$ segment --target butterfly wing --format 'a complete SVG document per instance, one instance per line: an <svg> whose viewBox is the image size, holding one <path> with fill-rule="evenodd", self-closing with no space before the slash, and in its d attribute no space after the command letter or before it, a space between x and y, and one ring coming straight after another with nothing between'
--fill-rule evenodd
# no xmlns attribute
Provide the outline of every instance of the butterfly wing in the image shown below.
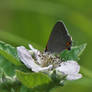
<svg viewBox="0 0 92 92"><path fill-rule="evenodd" d="M57 22L54 27L52 31L49 39L45 50L47 52L55 53L59 53L65 49L70 49L71 47L72 41L70 36L63 22Z"/></svg>

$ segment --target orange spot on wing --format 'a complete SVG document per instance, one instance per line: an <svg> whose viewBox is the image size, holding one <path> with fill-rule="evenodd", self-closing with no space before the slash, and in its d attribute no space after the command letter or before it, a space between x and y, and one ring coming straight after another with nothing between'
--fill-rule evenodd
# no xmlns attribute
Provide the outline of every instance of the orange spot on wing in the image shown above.
<svg viewBox="0 0 92 92"><path fill-rule="evenodd" d="M66 44L67 48L65 49L69 50L72 48L68 47L71 45L71 42L67 42Z"/></svg>
<svg viewBox="0 0 92 92"><path fill-rule="evenodd" d="M67 41L66 46L68 46L72 43L68 42Z"/></svg>

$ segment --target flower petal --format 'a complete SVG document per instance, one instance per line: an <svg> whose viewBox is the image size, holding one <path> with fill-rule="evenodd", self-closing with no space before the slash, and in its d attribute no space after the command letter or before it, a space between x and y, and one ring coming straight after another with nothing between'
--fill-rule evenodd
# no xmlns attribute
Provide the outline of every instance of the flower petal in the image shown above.
<svg viewBox="0 0 92 92"><path fill-rule="evenodd" d="M80 67L76 61L70 60L72 61L63 62L60 64L61 66L55 69L67 75L68 74L77 74L79 72L80 68Z"/></svg>
<svg viewBox="0 0 92 92"><path fill-rule="evenodd" d="M72 75L67 75L66 79L69 80L76 80L82 78L82 74L70 74Z"/></svg>
<svg viewBox="0 0 92 92"><path fill-rule="evenodd" d="M44 71L50 69L51 69L52 66L51 65L47 67L43 67L43 68L36 64L30 53L25 47L21 46L19 47L17 47L17 49L18 55L21 60L26 66L27 67L30 69L33 69L31 70L35 72Z"/></svg>
<svg viewBox="0 0 92 92"><path fill-rule="evenodd" d="M41 58L38 56L41 54L40 51L36 50L38 49L33 48L33 47L30 43L29 45L30 50L31 49L34 54L36 58L38 63L41 64Z"/></svg>
<svg viewBox="0 0 92 92"><path fill-rule="evenodd" d="M30 44L29 43L29 48L35 53L39 52L38 51L37 49L33 48L34 47Z"/></svg>

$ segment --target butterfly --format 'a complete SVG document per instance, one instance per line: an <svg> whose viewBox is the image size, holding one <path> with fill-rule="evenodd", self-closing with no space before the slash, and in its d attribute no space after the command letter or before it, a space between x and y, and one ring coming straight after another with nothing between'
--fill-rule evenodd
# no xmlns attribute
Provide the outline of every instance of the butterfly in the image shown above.
<svg viewBox="0 0 92 92"><path fill-rule="evenodd" d="M45 52L55 53L59 53L66 49L70 50L72 45L72 38L68 32L68 31L64 23L60 21L58 21L55 25L51 33L48 41L46 47Z"/></svg>

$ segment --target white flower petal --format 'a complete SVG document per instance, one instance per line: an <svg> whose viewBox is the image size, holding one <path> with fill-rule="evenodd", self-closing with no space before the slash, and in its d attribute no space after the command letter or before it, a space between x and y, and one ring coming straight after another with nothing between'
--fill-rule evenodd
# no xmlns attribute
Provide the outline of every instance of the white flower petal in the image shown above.
<svg viewBox="0 0 92 92"><path fill-rule="evenodd" d="M40 68L40 71L44 71L42 72L50 70L54 67L51 65L47 66L49 67L44 67Z"/></svg>
<svg viewBox="0 0 92 92"><path fill-rule="evenodd" d="M35 55L36 58L38 63L41 64L41 58L38 56L41 54L40 51L36 50L38 49L32 48L34 47L30 44L29 43L29 47Z"/></svg>
<svg viewBox="0 0 92 92"><path fill-rule="evenodd" d="M55 69L65 74L77 74L79 72L80 68L80 67L76 61L74 61L70 60L72 61L63 62L60 64L61 66Z"/></svg>
<svg viewBox="0 0 92 92"><path fill-rule="evenodd" d="M76 80L82 78L82 75L80 74L69 74L71 75L67 75L66 79L69 80Z"/></svg>
<svg viewBox="0 0 92 92"><path fill-rule="evenodd" d="M35 53L39 52L38 51L37 49L33 48L34 47L30 44L29 43L29 48Z"/></svg>
<svg viewBox="0 0 92 92"><path fill-rule="evenodd" d="M38 65L34 62L34 60L31 55L30 53L25 47L21 46L19 47L17 47L17 49L18 55L21 60L26 66L27 67L30 69L33 69L31 70L35 72L44 71L50 69L51 69L52 66L51 65L47 67L43 67L43 68Z"/></svg>

